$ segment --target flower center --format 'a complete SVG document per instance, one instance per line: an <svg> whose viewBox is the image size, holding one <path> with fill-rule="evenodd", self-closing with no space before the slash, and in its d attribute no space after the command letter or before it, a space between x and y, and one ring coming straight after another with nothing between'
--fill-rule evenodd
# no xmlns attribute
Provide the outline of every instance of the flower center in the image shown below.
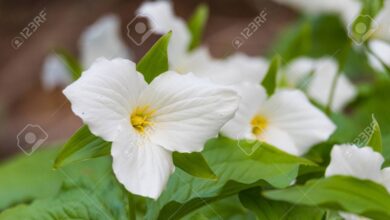
<svg viewBox="0 0 390 220"><path fill-rule="evenodd" d="M145 106L141 107L137 107L132 113L130 117L130 122L134 129L140 133L144 133L146 128L150 126L152 123L151 121L153 114L155 111L150 109L148 106Z"/></svg>
<svg viewBox="0 0 390 220"><path fill-rule="evenodd" d="M251 122L252 128L252 133L257 136L261 134L265 130L268 125L268 121L264 116L260 115L256 115L252 120Z"/></svg>

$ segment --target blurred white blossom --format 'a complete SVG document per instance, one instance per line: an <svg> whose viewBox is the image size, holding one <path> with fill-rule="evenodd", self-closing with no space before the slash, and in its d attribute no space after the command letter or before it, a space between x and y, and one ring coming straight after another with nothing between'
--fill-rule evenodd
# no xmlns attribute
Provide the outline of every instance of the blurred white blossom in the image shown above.
<svg viewBox="0 0 390 220"><path fill-rule="evenodd" d="M327 106L331 93L333 84L338 71L338 65L336 61L330 58L313 59L305 57L301 57L294 60L288 65L284 71L284 76L288 87L298 88L306 92L308 96L316 101L323 106ZM357 94L356 88L354 86L342 72L338 77L331 106L332 111L341 111L345 106L347 104L355 98Z"/></svg>
<svg viewBox="0 0 390 220"><path fill-rule="evenodd" d="M57 87L64 87L66 86L72 81L71 74L66 66L59 56L55 54L49 54L45 59L43 64L43 68L41 76L41 80L44 90L49 91L54 89Z"/></svg>
<svg viewBox="0 0 390 220"><path fill-rule="evenodd" d="M120 32L120 21L118 17L114 15L106 15L100 19L90 26L83 32L79 41L79 46L81 54L81 62L84 67L88 68L97 58L102 57L109 59L120 57L121 58L131 58L130 53L130 49L126 46L121 37Z"/></svg>

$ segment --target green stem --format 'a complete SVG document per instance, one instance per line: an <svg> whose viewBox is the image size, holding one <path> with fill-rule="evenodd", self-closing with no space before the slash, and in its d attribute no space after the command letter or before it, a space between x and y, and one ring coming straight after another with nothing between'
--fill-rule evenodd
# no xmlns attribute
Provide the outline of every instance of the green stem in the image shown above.
<svg viewBox="0 0 390 220"><path fill-rule="evenodd" d="M329 116L331 114L332 110L332 106L335 94L335 92L338 80L341 74L341 70L339 69L336 75L333 80L331 88L331 92L330 92L327 105L326 110L326 114Z"/></svg>
<svg viewBox="0 0 390 220"><path fill-rule="evenodd" d="M129 192L127 193L129 212L129 220L136 220L136 207L134 199L134 196Z"/></svg>
<svg viewBox="0 0 390 220"><path fill-rule="evenodd" d="M348 57L351 47L351 41L349 41L341 51L341 52L338 59L339 66L338 67L338 71L332 82L331 91L329 95L327 106L325 112L329 117L332 112L332 107L331 109L334 100L335 92L337 85L338 80L344 68L347 61Z"/></svg>

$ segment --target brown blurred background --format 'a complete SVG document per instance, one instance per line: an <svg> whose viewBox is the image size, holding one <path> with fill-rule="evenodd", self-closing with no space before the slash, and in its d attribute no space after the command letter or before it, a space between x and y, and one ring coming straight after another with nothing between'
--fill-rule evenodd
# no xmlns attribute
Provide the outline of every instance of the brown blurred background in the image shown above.
<svg viewBox="0 0 390 220"><path fill-rule="evenodd" d="M69 103L61 93L61 87L49 93L42 89L41 80L42 64L46 55L55 48L65 48L77 57L78 54L78 39L85 28L90 25L100 17L108 13L114 13L120 16L121 20L122 38L131 49L137 61L156 40L156 36L150 38L140 46L135 45L126 35L126 24L131 21L134 16L134 12L142 2L138 0L65 0L61 1L47 0L1 0L0 5L0 160L20 151L16 144L16 135L28 124L38 124L49 134L45 144L66 140L81 125L81 121L71 112ZM237 51L232 46L232 40L258 15L261 10L265 9L268 15L265 24L248 40L238 50L251 55L260 55L264 54L283 27L295 20L297 16L293 11L268 0L211 0L207 1L184 0L180 1L173 1L176 13L187 20L199 3L206 3L210 9L210 15L203 41L210 49L213 55L217 57L222 57ZM46 12L46 21L17 49L13 48L10 41L44 8Z"/></svg>

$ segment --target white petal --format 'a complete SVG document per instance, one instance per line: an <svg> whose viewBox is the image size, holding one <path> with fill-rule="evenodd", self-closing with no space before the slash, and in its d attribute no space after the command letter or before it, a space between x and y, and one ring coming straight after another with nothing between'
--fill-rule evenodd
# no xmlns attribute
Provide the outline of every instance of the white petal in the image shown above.
<svg viewBox="0 0 390 220"><path fill-rule="evenodd" d="M243 139L252 137L252 130L250 122L255 115L256 114L267 97L267 95L263 87L257 84L247 83L243 83L230 87L235 90L240 97L240 103L237 111L233 119L226 123L222 129L222 133L227 136L234 139Z"/></svg>
<svg viewBox="0 0 390 220"><path fill-rule="evenodd" d="M340 216L345 220L370 220L372 219L368 218L354 214L350 213L343 212L339 212Z"/></svg>
<svg viewBox="0 0 390 220"><path fill-rule="evenodd" d="M382 181L381 181L382 183L386 188L389 193L390 193L390 167L386 167L388 168L384 168L382 171Z"/></svg>
<svg viewBox="0 0 390 220"><path fill-rule="evenodd" d="M191 72L201 77L208 77L208 74L213 71L209 69L211 64L212 65L215 61L210 54L208 48L204 47L199 47L188 54L184 55L183 59L180 60L180 62L176 62L172 65L172 69L177 72L183 74Z"/></svg>
<svg viewBox="0 0 390 220"><path fill-rule="evenodd" d="M390 32L389 23L388 23L390 19L390 1L386 0L385 2L384 0L384 5L382 9L379 13L377 17L375 17L375 22L377 25L376 30L372 37L378 39L384 40L386 41L390 41Z"/></svg>
<svg viewBox="0 0 390 220"><path fill-rule="evenodd" d="M390 66L390 43L378 40L373 40L369 42L369 46L370 48L373 52L375 54L388 66ZM385 69L380 61L373 55L369 55L369 59L371 66L380 72L385 72Z"/></svg>
<svg viewBox="0 0 390 220"><path fill-rule="evenodd" d="M260 57L251 57L245 54L241 53L235 53L227 58L225 64L228 65L224 68L229 68L236 69L237 73L236 74L242 77L241 82L243 81L247 82L256 83L260 83L264 77L268 69L268 62L264 59Z"/></svg>
<svg viewBox="0 0 390 220"><path fill-rule="evenodd" d="M282 130L277 127L271 125L265 129L263 134L261 135L260 140L270 144L288 153L295 155L300 155L299 147L298 149L294 142L294 141L288 133Z"/></svg>
<svg viewBox="0 0 390 220"><path fill-rule="evenodd" d="M351 176L362 179L367 179L381 183L380 182L382 176L381 173L381 166L384 161L383 157L378 153L373 151L371 147L365 147L359 148L354 145L343 144L345 145L335 145L331 152L331 159L330 163L326 169L325 176L340 175L346 175Z"/></svg>
<svg viewBox="0 0 390 220"><path fill-rule="evenodd" d="M286 67L285 71L287 80L289 84L293 87L294 87L298 86L305 77L312 72L315 68L315 62L314 60L310 58L303 57L294 60Z"/></svg>
<svg viewBox="0 0 390 220"><path fill-rule="evenodd" d="M51 90L59 86L62 87L67 86L72 81L71 74L65 65L62 61L58 56L54 54L50 54L50 55L46 57L43 65L42 80L42 84L44 89L47 90Z"/></svg>
<svg viewBox="0 0 390 220"><path fill-rule="evenodd" d="M311 97L325 107L328 103L329 97L331 93L334 78L336 77L338 69L336 62L332 59L325 58L318 61L316 65L316 69L312 78L309 84L307 91L310 97ZM332 110L336 111L340 111L349 102L354 99L357 93L355 88L350 81L346 78L344 74L341 74L338 79L336 87L332 104Z"/></svg>
<svg viewBox="0 0 390 220"><path fill-rule="evenodd" d="M237 67L231 68L227 66L227 62L217 59L213 58L209 52L208 48L204 47L200 47L189 53L182 56L182 59L180 59L180 62L176 62L171 66L173 70L182 74L191 72L198 77L205 78L210 80L215 83L222 85L229 85L239 83L243 81L241 71L237 71Z"/></svg>
<svg viewBox="0 0 390 220"><path fill-rule="evenodd" d="M86 70L78 80L67 87L63 92L70 101L72 105L73 112L82 119L84 123L88 125L92 133L108 141L113 141L120 130L125 126L130 126L129 116L131 109L135 106L140 94L147 85L142 75L136 71L136 67L134 63L128 60L123 59L119 59L108 60L103 58L98 60L87 70Z"/></svg>
<svg viewBox="0 0 390 220"><path fill-rule="evenodd" d="M127 132L122 132L117 139L112 144L111 152L113 159L113 170L119 182L123 184L128 191L135 194L152 198L157 199L167 184L169 177L174 172L174 166L172 161L171 152L170 152L163 148L139 137L134 132L125 131Z"/></svg>
<svg viewBox="0 0 390 220"><path fill-rule="evenodd" d="M185 22L180 18L176 17L174 14L172 3L168 1L160 1L156 2L149 2L143 3L137 11L138 14L147 18L154 32L160 34L164 34L172 30L172 35L169 43L168 50L168 54L170 63L173 64L180 63L180 61L186 53L189 46L190 38L190 33L187 27Z"/></svg>
<svg viewBox="0 0 390 220"><path fill-rule="evenodd" d="M264 115L269 121L268 123L288 133L293 140L298 149L299 155L303 154L312 146L328 139L335 129L335 125L329 120L325 114L312 105L302 92L295 90L285 90L283 91L279 91L272 96L262 107L259 112L259 114Z"/></svg>
<svg viewBox="0 0 390 220"><path fill-rule="evenodd" d="M82 33L79 44L80 44L81 56L82 63L84 67L88 68L96 59L100 57L104 57L108 59L111 59L119 57L124 58L130 58L129 50L126 46L121 38L120 33L120 22L119 18L113 15L108 15L101 18L92 25Z"/></svg>
<svg viewBox="0 0 390 220"><path fill-rule="evenodd" d="M152 109L156 110L152 122L153 124L150 138L153 143L160 145L171 151L187 152L198 151L202 150L205 142L209 139L216 136L221 128L228 120L232 118L238 106L238 96L233 90L213 84L203 79L196 77L192 74L181 75L174 72L168 72L156 77L140 97L141 105L149 105Z"/></svg>

